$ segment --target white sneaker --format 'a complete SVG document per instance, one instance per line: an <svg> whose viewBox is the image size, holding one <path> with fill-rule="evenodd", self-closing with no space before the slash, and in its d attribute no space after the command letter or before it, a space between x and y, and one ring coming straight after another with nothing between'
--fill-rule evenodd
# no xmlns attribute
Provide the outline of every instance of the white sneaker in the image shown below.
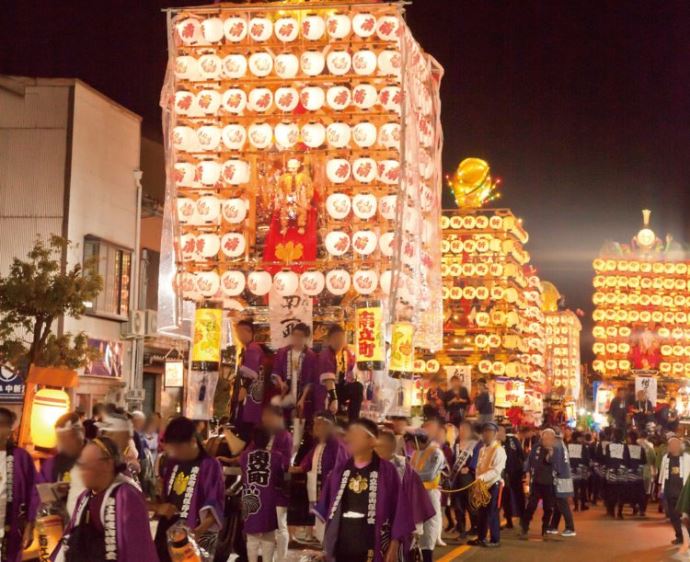
<svg viewBox="0 0 690 562"><path fill-rule="evenodd" d="M447 543L443 541L443 539L442 538L438 538L436 543L438 546L445 547L447 546Z"/></svg>
<svg viewBox="0 0 690 562"><path fill-rule="evenodd" d="M557 535L560 533L556 530L558 529L547 529L546 532L546 534L553 535Z"/></svg>
<svg viewBox="0 0 690 562"><path fill-rule="evenodd" d="M566 537L574 537L578 534L573 530L569 530L567 529L560 533L561 536Z"/></svg>

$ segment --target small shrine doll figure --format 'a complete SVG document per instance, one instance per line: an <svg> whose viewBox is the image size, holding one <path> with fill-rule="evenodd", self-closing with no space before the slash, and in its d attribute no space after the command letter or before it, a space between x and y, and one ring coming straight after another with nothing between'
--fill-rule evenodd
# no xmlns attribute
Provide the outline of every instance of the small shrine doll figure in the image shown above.
<svg viewBox="0 0 690 562"><path fill-rule="evenodd" d="M287 164L287 169L278 179L278 187L275 198L275 206L280 216L280 235L285 236L290 226L296 225L299 235L305 234L310 206L312 201L314 191L311 177L299 159L290 159Z"/></svg>

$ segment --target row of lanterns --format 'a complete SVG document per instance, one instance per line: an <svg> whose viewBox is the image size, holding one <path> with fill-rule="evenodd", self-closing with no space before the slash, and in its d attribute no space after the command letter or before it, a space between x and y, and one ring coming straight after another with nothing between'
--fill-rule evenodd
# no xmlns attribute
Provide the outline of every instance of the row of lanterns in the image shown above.
<svg viewBox="0 0 690 562"><path fill-rule="evenodd" d="M690 276L690 265L686 262L674 262L639 260L622 260L598 258L593 261L593 267L596 273L638 273L660 275Z"/></svg>

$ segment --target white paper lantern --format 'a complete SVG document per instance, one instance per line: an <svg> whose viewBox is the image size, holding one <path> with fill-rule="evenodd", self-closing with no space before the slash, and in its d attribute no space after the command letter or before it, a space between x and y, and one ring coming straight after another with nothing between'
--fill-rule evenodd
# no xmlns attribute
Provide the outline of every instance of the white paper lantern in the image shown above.
<svg viewBox="0 0 690 562"><path fill-rule="evenodd" d="M353 282L355 289L359 294L366 295L372 294L377 289L378 283L378 275L376 271L372 270L358 270L353 277Z"/></svg>
<svg viewBox="0 0 690 562"><path fill-rule="evenodd" d="M300 278L300 287L303 294L312 297L319 295L325 288L325 275L319 271L309 271L302 274Z"/></svg>
<svg viewBox="0 0 690 562"><path fill-rule="evenodd" d="M264 296L270 292L272 284L272 278L269 272L263 271L255 271L248 274L247 284L249 291L256 296Z"/></svg>
<svg viewBox="0 0 690 562"><path fill-rule="evenodd" d="M326 287L330 293L336 296L341 296L345 294L349 291L351 284L350 274L344 270L339 269L330 271L326 275Z"/></svg>
<svg viewBox="0 0 690 562"><path fill-rule="evenodd" d="M244 290L246 285L246 281L244 273L240 271L227 271L221 275L221 288L225 296L230 297L235 297L240 295Z"/></svg>
<svg viewBox="0 0 690 562"><path fill-rule="evenodd" d="M299 276L293 271L286 270L278 273L274 276L273 283L274 288L277 294L281 296L290 296L295 294L299 287Z"/></svg>

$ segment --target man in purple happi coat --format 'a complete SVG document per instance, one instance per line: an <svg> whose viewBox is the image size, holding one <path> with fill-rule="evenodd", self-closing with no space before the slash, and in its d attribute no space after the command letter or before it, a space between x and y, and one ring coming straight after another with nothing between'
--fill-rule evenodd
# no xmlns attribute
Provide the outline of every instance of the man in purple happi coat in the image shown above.
<svg viewBox="0 0 690 562"><path fill-rule="evenodd" d="M169 456L163 471L163 486L161 502L154 506L156 514L161 517L155 539L156 547L161 562L170 562L165 532L178 520L182 520L194 533L200 545L212 556L218 532L222 527L223 521L225 493L223 472L219 462L207 454L196 431L194 422L183 416L170 421L162 438Z"/></svg>
<svg viewBox="0 0 690 562"><path fill-rule="evenodd" d="M242 453L240 460L243 487L242 498L242 514L244 521L244 531L247 536L247 551L249 562L257 562L260 548L263 560L273 560L273 554L276 547L276 531L278 527L277 509L278 505L278 490L282 488L285 462L280 453L269 449L271 435L265 427L256 427L253 432L251 445Z"/></svg>
<svg viewBox="0 0 690 562"><path fill-rule="evenodd" d="M22 550L32 543L34 524L39 503L38 495L35 487L36 473L31 456L23 449L15 446L11 441L12 429L17 418L11 410L0 407L0 532L2 533L0 551L0 561L17 562L22 559Z"/></svg>
<svg viewBox="0 0 690 562"><path fill-rule="evenodd" d="M91 440L83 449L79 461L79 467L86 490L79 496L75 510L60 542L51 558L54 562L103 562L107 561L124 562L140 561L154 562L158 559L151 535L145 498L134 485L132 480L121 473L125 466L117 445L106 436Z"/></svg>
<svg viewBox="0 0 690 562"><path fill-rule="evenodd" d="M313 384L316 375L317 355L307 346L311 333L310 327L303 323L299 323L293 327L290 337L291 344L278 350L274 359L272 378L274 383L280 388L281 404L285 409L293 409L293 419L304 419L309 428L313 412L312 401Z"/></svg>
<svg viewBox="0 0 690 562"><path fill-rule="evenodd" d="M420 477L414 470L405 456L396 454L397 442L395 433L388 430L380 431L379 441L376 451L382 458L391 462L396 468L402 483L402 493L407 498L408 504L411 508L413 521L416 527L416 536L422 535L422 526L424 522L430 520L436 513L435 509ZM411 560L412 535L409 540L405 541L402 546L403 560Z"/></svg>
<svg viewBox="0 0 690 562"><path fill-rule="evenodd" d="M327 480L315 509L316 514L325 522L324 548L328 562L393 562L398 560L400 545L408 541L415 527L407 497L402 492L402 482L394 465L378 456L375 451L378 440L378 427L371 420L360 418L350 424L346 439L351 458L334 468Z"/></svg>
<svg viewBox="0 0 690 562"><path fill-rule="evenodd" d="M263 371L264 353L262 347L254 341L255 329L253 323L248 320L241 320L236 325L236 334L242 347L238 364L237 374L241 379L241 387L239 397L239 401L241 405L238 427L239 432L244 441L249 441L253 427L260 423L264 399L266 382Z"/></svg>
<svg viewBox="0 0 690 562"><path fill-rule="evenodd" d="M79 469L75 466L85 444L84 435L84 428L77 413L66 413L58 419L55 425L58 452L43 461L37 479L37 483L56 483L64 499L63 505L67 512L71 516L76 505L76 499L84 490Z"/></svg>
<svg viewBox="0 0 690 562"><path fill-rule="evenodd" d="M317 371L319 380L315 380L314 401L315 412L322 409L330 410L335 415L339 410L347 413L348 419L351 421L358 418L363 399L363 385L355 379L353 372L355 364L354 356L347 348L346 334L342 327L334 325L329 328L327 336L326 345L319 354Z"/></svg>

